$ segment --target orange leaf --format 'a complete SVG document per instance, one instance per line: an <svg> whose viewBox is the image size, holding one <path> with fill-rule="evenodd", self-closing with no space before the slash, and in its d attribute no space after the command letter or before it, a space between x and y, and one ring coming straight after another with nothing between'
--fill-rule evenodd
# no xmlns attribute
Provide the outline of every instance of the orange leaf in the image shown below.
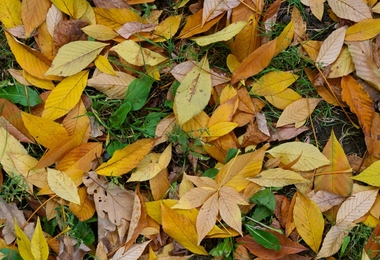
<svg viewBox="0 0 380 260"><path fill-rule="evenodd" d="M51 5L51 2L47 0L29 0L27 1L23 1L21 5L21 14L25 30L25 36L28 38L33 30L37 28L39 26L45 21L47 12Z"/></svg>
<svg viewBox="0 0 380 260"><path fill-rule="evenodd" d="M76 217L81 221L85 221L89 219L94 215L95 211L95 206L93 200L90 199L88 193L87 195L87 191L86 187L81 187L78 191L78 192L80 199L80 204L77 204L70 202L69 207L70 211L75 214Z"/></svg>

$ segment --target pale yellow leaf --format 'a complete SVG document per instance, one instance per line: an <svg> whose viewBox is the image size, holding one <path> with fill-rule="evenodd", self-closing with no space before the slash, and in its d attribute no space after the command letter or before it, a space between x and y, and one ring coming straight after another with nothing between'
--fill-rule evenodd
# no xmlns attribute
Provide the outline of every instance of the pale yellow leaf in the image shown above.
<svg viewBox="0 0 380 260"><path fill-rule="evenodd" d="M229 25L223 29L213 34L205 36L195 37L194 37L190 39L194 41L200 46L204 46L217 42L223 41L227 41L234 37L237 34L245 27L246 23L246 22L242 21L238 21L240 22L233 23Z"/></svg>
<svg viewBox="0 0 380 260"><path fill-rule="evenodd" d="M147 65L154 66L168 59L167 58L158 53L152 51L146 48L143 48L137 43L132 40L127 40L120 43L112 48L118 55L124 59L129 63L138 66L142 66Z"/></svg>
<svg viewBox="0 0 380 260"><path fill-rule="evenodd" d="M345 26L340 28L333 31L325 40L322 44L319 51L316 61L318 63L322 65L320 66L327 66L334 62L337 58L338 57L343 45L346 31L347 30L347 26Z"/></svg>
<svg viewBox="0 0 380 260"><path fill-rule="evenodd" d="M155 139L141 139L131 144L126 146L123 150L116 150L113 156L106 162L102 164L95 170L99 175L112 176L119 176L126 173L135 168L144 157L149 153L152 148L154 144Z"/></svg>
<svg viewBox="0 0 380 260"><path fill-rule="evenodd" d="M115 71L118 76L113 76L105 73L101 73L98 75L88 80L87 84L92 87L105 94L112 99L121 99L125 98L125 95L129 85L136 78L133 76L123 72Z"/></svg>
<svg viewBox="0 0 380 260"><path fill-rule="evenodd" d="M183 215L177 213L177 211L170 208L163 203L161 204L162 224L163 230L171 237L174 239L184 247L194 253L203 255L207 255L207 251L203 247L198 245L197 240L197 232L194 224L190 219Z"/></svg>
<svg viewBox="0 0 380 260"><path fill-rule="evenodd" d="M0 2L0 20L5 28L9 29L24 24L22 23L21 14L21 3L20 1L10 0L3 0L1 1Z"/></svg>
<svg viewBox="0 0 380 260"><path fill-rule="evenodd" d="M22 118L25 125L29 132L34 138L37 142L47 148L51 148L58 144L63 138L67 138L69 136L66 130L62 125L55 122L53 120L36 116L23 112L21 112Z"/></svg>
<svg viewBox="0 0 380 260"><path fill-rule="evenodd" d="M116 251L112 258L109 259L114 260L139 260L144 251L146 247L151 241L149 240L139 244L134 244L129 247L127 251L126 252L124 247L122 247Z"/></svg>
<svg viewBox="0 0 380 260"><path fill-rule="evenodd" d="M80 203L80 199L77 188L72 179L66 174L64 172L49 168L48 169L48 182L49 186L54 193L58 196L70 202L72 202L79 205Z"/></svg>
<svg viewBox="0 0 380 260"><path fill-rule="evenodd" d="M318 250L322 241L322 237L324 228L324 220L321 212L318 207L318 205L303 194L297 191L296 197L296 201L294 206L293 215L294 220L297 231L305 242L309 245L314 252L318 252Z"/></svg>
<svg viewBox="0 0 380 260"><path fill-rule="evenodd" d="M131 175L127 182L138 181L145 181L151 179L157 175L162 169L158 163L160 155L161 154L151 153L146 156L140 162L137 166L136 169Z"/></svg>
<svg viewBox="0 0 380 260"><path fill-rule="evenodd" d="M293 161L298 160L291 168L298 171L304 171L313 170L319 167L329 164L330 162L316 147L310 144L301 142L289 142L280 145L268 151L268 153L277 158L281 158L281 162L286 165L293 162Z"/></svg>
<svg viewBox="0 0 380 260"><path fill-rule="evenodd" d="M348 50L349 49L345 46L344 45L337 59L331 64L330 68L330 72L328 76L328 78L337 78L348 75L349 74L355 70L355 66L353 62L352 58Z"/></svg>
<svg viewBox="0 0 380 260"><path fill-rule="evenodd" d="M42 117L54 120L66 114L73 108L74 108L79 101L83 91L86 87L89 71L85 70L66 78L59 83L52 91L49 95L46 101L44 109L42 113Z"/></svg>
<svg viewBox="0 0 380 260"><path fill-rule="evenodd" d="M309 3L310 3L310 7L311 11L316 18L321 21L324 11L324 2L327 0L310 0Z"/></svg>
<svg viewBox="0 0 380 260"><path fill-rule="evenodd" d="M74 18L78 19L81 18L86 11L87 7L86 0L51 0L54 5L63 12Z"/></svg>
<svg viewBox="0 0 380 260"><path fill-rule="evenodd" d="M292 103L298 100L302 99L302 96L292 89L290 88L286 88L285 90L281 92L274 95L269 96L265 96L265 99L271 104L277 108L283 110L287 107Z"/></svg>
<svg viewBox="0 0 380 260"><path fill-rule="evenodd" d="M115 30L117 30L122 27L125 23L130 22L138 22L142 19L141 18L134 10L125 8L114 8L110 9L104 8L93 8L95 13L96 19L96 24L101 24L109 27Z"/></svg>
<svg viewBox="0 0 380 260"><path fill-rule="evenodd" d="M352 179L360 181L376 187L380 187L380 161L377 161L373 163L368 167L364 170L358 175L351 177Z"/></svg>
<svg viewBox="0 0 380 260"><path fill-rule="evenodd" d="M298 75L287 72L279 71L273 71L267 73L255 82L252 86L251 90L254 95L267 96L274 95L284 90L289 86L295 82L299 77Z"/></svg>
<svg viewBox="0 0 380 260"><path fill-rule="evenodd" d="M211 1L206 1L203 6L202 21L202 27L204 26L206 22L211 20L215 18L225 12L232 9L241 3L237 0L209 0Z"/></svg>
<svg viewBox="0 0 380 260"><path fill-rule="evenodd" d="M209 101L211 94L211 79L209 66L207 56L204 56L199 63L199 67L197 66L192 69L181 83L177 90L174 100L175 108L174 110L179 124L182 125L201 112L205 108Z"/></svg>
<svg viewBox="0 0 380 260"><path fill-rule="evenodd" d="M49 256L49 247L41 226L40 220L38 217L36 227L31 240L30 248L35 260L47 260Z"/></svg>
<svg viewBox="0 0 380 260"><path fill-rule="evenodd" d="M111 40L119 35L111 28L107 26L100 24L93 24L82 28L80 29L89 36L101 41L106 41Z"/></svg>
<svg viewBox="0 0 380 260"><path fill-rule="evenodd" d="M245 203L244 199L231 187L222 187L219 192L219 198L218 202L219 212L222 219L233 229L238 232L242 236L242 218L240 209L237 203L236 198L238 196L241 202Z"/></svg>
<svg viewBox="0 0 380 260"><path fill-rule="evenodd" d="M150 24L139 22L130 22L126 23L119 29L117 31L118 34L126 39L127 39L134 34L141 32L152 32L157 25L155 24Z"/></svg>
<svg viewBox="0 0 380 260"><path fill-rule="evenodd" d="M209 198L215 193L217 192L217 190L212 188L207 188L203 187L201 188L197 187L190 190L185 194L181 197L177 204L172 207L174 209L190 209L195 208L200 206Z"/></svg>
<svg viewBox="0 0 380 260"><path fill-rule="evenodd" d="M367 20L363 20L349 27L346 32L345 40L348 41L359 41L368 40L373 38L380 33L380 19L369 19Z"/></svg>
<svg viewBox="0 0 380 260"><path fill-rule="evenodd" d="M296 101L295 101L285 108L281 115L280 116L276 125L276 127L279 127L294 123L300 122L306 119L311 115L315 108L322 99L316 98L304 98Z"/></svg>
<svg viewBox="0 0 380 260"><path fill-rule="evenodd" d="M334 13L340 18L342 18L350 20L356 22L358 22L365 19L371 19L372 15L369 6L362 0L327 0L329 5Z"/></svg>
<svg viewBox="0 0 380 260"><path fill-rule="evenodd" d="M59 49L57 54L52 63L51 66L45 74L46 75L71 76L81 71L95 59L105 46L109 44L99 42L83 41L74 41L64 45Z"/></svg>
<svg viewBox="0 0 380 260"><path fill-rule="evenodd" d="M194 187L193 183L189 180L188 176L184 171L182 178L182 180L180 184L178 194L179 194L179 198L181 198L189 191L194 188Z"/></svg>
<svg viewBox="0 0 380 260"><path fill-rule="evenodd" d="M270 169L262 171L260 174L252 178L249 178L249 180L261 186L268 187L281 187L294 184L302 183L306 183L310 182L306 179L305 179L299 174L293 171L280 168L276 168L274 169Z"/></svg>
<svg viewBox="0 0 380 260"><path fill-rule="evenodd" d="M177 32L179 28L182 16L183 15L179 15L175 16L170 16L164 20L159 24L157 26L154 30L153 33L154 36L159 36L154 38L153 39L154 42L163 42L168 40L172 38Z"/></svg>
<svg viewBox="0 0 380 260"><path fill-rule="evenodd" d="M117 76L119 76L118 75L113 68L111 64L106 57L102 55L98 55L94 61L96 68L100 70L102 72L110 75Z"/></svg>
<svg viewBox="0 0 380 260"><path fill-rule="evenodd" d="M211 231L215 224L219 210L218 209L218 192L215 192L214 194L210 196L200 209L196 222L196 227L198 238L198 246L200 243L207 234Z"/></svg>

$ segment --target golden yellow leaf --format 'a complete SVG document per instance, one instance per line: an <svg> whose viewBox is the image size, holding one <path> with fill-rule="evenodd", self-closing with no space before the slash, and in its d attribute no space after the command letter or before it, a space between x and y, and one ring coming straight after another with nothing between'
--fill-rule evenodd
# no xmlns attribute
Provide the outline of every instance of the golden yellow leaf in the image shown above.
<svg viewBox="0 0 380 260"><path fill-rule="evenodd" d="M179 194L179 198L181 198L189 191L195 187L188 177L188 176L184 171L183 175L182 180L180 184L178 194Z"/></svg>
<svg viewBox="0 0 380 260"><path fill-rule="evenodd" d="M87 69L86 71L82 71L76 74L66 78L59 83L52 91L49 95L46 101L44 109L42 113L42 117L54 120L66 114L73 108L74 108L79 101L83 91L85 89L89 72Z"/></svg>
<svg viewBox="0 0 380 260"><path fill-rule="evenodd" d="M49 168L48 169L48 182L49 186L54 193L58 196L70 202L80 205L80 199L77 188L72 179L66 174L64 172Z"/></svg>
<svg viewBox="0 0 380 260"><path fill-rule="evenodd" d="M54 89L55 87L54 83L50 80L46 80L38 78L32 75L25 71L23 71L23 75L27 81L31 84L35 86L43 89L50 90Z"/></svg>
<svg viewBox="0 0 380 260"><path fill-rule="evenodd" d="M321 46L323 42L321 41L317 41L309 40L307 41L302 43L302 46L303 48L309 56L311 60L312 60L315 62L319 52Z"/></svg>
<svg viewBox="0 0 380 260"><path fill-rule="evenodd" d="M274 95L269 96L265 96L265 99L271 104L277 108L284 110L287 107L292 103L298 100L302 99L302 96L295 91L290 88L288 88L283 91Z"/></svg>
<svg viewBox="0 0 380 260"><path fill-rule="evenodd" d="M79 220L80 221L85 221L89 219L94 215L95 211L95 206L93 200L90 199L88 193L87 195L87 191L86 187L82 187L78 190L78 194L80 199L80 204L77 204L70 202L69 207L70 211L75 214L75 215Z"/></svg>
<svg viewBox="0 0 380 260"><path fill-rule="evenodd" d="M286 170L281 168L273 168L275 169L270 169L262 171L260 174L255 177L251 178L249 178L249 180L261 186L266 187L280 187L301 183L305 183L309 182L308 180L303 178L300 174L290 170Z"/></svg>
<svg viewBox="0 0 380 260"><path fill-rule="evenodd" d="M377 161L373 163L359 174L353 177L351 177L352 179L360 181L376 187L380 187L380 170L379 172L380 166L380 161Z"/></svg>
<svg viewBox="0 0 380 260"><path fill-rule="evenodd" d="M348 50L349 49L345 46L344 45L337 59L331 64L330 68L330 72L328 76L328 78L337 78L348 75L349 74L355 70L355 65L353 62L352 58Z"/></svg>
<svg viewBox="0 0 380 260"><path fill-rule="evenodd" d="M322 153L331 161L331 165L324 166L318 169L314 181L314 187L315 191L321 190L326 191L346 197L350 196L352 191L353 183L352 179L350 178L352 175L352 170L349 163L344 151L333 131L332 130L328 143L326 144Z"/></svg>
<svg viewBox="0 0 380 260"><path fill-rule="evenodd" d="M151 153L144 157L136 167L136 169L131 175L127 182L138 181L145 181L150 179L154 177L162 170L163 170L158 163L160 155L161 154Z"/></svg>
<svg viewBox="0 0 380 260"><path fill-rule="evenodd" d="M238 124L234 122L220 122L208 127L208 129L203 132L202 137L208 137L210 142L211 141L217 139L217 138L227 134L237 127L238 127Z"/></svg>
<svg viewBox="0 0 380 260"><path fill-rule="evenodd" d="M318 252L318 250L321 244L324 227L324 220L321 212L318 207L318 205L306 196L300 192L297 192L295 196L296 196L296 201L294 206L293 215L294 220L297 231L305 242L307 243L314 252Z"/></svg>
<svg viewBox="0 0 380 260"><path fill-rule="evenodd" d="M57 145L63 138L67 138L69 136L66 130L62 125L55 122L50 119L40 117L36 116L23 112L21 112L22 118L25 125L29 132L37 142L47 148L51 148Z"/></svg>
<svg viewBox="0 0 380 260"><path fill-rule="evenodd" d="M163 203L161 204L162 224L163 230L171 237L174 239L184 247L194 253L202 255L207 255L207 251L203 247L198 245L197 240L197 232L193 223L190 219L181 214L177 213L177 211L170 208Z"/></svg>
<svg viewBox="0 0 380 260"><path fill-rule="evenodd" d="M295 160L299 159L291 168L298 171L304 171L313 170L322 166L329 164L330 162L316 147L310 144L301 142L289 142L280 145L268 151L268 153L277 158L281 158L281 162L286 165L293 162Z"/></svg>
<svg viewBox="0 0 380 260"><path fill-rule="evenodd" d="M25 36L28 37L30 36L31 32L39 26L45 21L47 12L51 5L51 2L47 0L29 0L27 1L22 1L21 6L21 14L25 30Z"/></svg>
<svg viewBox="0 0 380 260"><path fill-rule="evenodd" d="M59 49L57 54L52 63L51 66L45 74L47 75L70 76L76 74L81 71L95 59L105 46L109 44L99 42L83 41L74 41L64 45Z"/></svg>
<svg viewBox="0 0 380 260"><path fill-rule="evenodd" d="M43 22L37 29L38 36L36 37L35 38L37 44L42 54L48 58L50 62L49 63L49 68L51 64L51 60L53 60L55 56L54 48L53 39L52 35L50 34L48 30L47 23ZM47 77L51 79L52 76Z"/></svg>
<svg viewBox="0 0 380 260"><path fill-rule="evenodd" d="M181 83L177 90L174 100L175 107L174 110L179 124L182 125L198 114L201 113L208 103L211 95L211 79L209 66L207 56L204 56L199 63L199 67L197 66L192 69Z"/></svg>
<svg viewBox="0 0 380 260"><path fill-rule="evenodd" d="M62 124L65 128L67 131L69 135L73 135L82 129L86 127L90 127L90 122L90 120L87 114L87 111L83 102L80 100L76 106L67 114L62 122ZM90 128L89 128L87 132L84 135L83 139L83 143L87 141L90 133Z"/></svg>
<svg viewBox="0 0 380 260"><path fill-rule="evenodd" d="M280 35L275 39L276 45L276 47L273 54L273 57L278 55L281 51L285 50L292 42L294 35L294 22L295 21L291 20L288 25L284 28Z"/></svg>
<svg viewBox="0 0 380 260"><path fill-rule="evenodd" d="M35 260L30 247L31 244L29 239L26 235L18 225L17 221L14 221L14 227L16 235L18 248L20 254L23 260Z"/></svg>
<svg viewBox="0 0 380 260"><path fill-rule="evenodd" d="M115 151L114 155L106 162L102 164L95 170L99 175L112 176L119 176L128 172L135 168L139 163L150 151L154 145L155 139L142 139L125 147L124 149Z"/></svg>
<svg viewBox="0 0 380 260"><path fill-rule="evenodd" d="M38 217L36 227L31 240L30 243L30 249L33 255L35 260L47 260L49 256L49 247L47 241L45 237L40 223L40 219Z"/></svg>
<svg viewBox="0 0 380 260"><path fill-rule="evenodd" d="M96 59L94 61L96 68L100 70L102 72L110 75L117 76L119 75L115 72L115 71L110 63L106 57L102 55L98 55Z"/></svg>
<svg viewBox="0 0 380 260"><path fill-rule="evenodd" d="M169 182L168 175L168 169L166 168L162 170L161 170L157 175L149 180L149 184L152 195L154 200L160 200L164 198L169 190L171 186L171 183Z"/></svg>
<svg viewBox="0 0 380 260"><path fill-rule="evenodd" d="M154 38L153 39L154 42L161 42L166 41L174 36L177 32L179 28L182 16L183 15L179 15L175 16L170 16L164 20L159 24L157 26L154 30L153 33L154 36L159 36Z"/></svg>
<svg viewBox="0 0 380 260"><path fill-rule="evenodd" d="M117 33L111 28L105 25L99 24L93 24L82 28L81 30L89 36L101 41L106 41L111 40L116 37L120 35Z"/></svg>
<svg viewBox="0 0 380 260"><path fill-rule="evenodd" d="M227 61L226 61L228 69L229 69L232 74L239 66L240 64L240 62L236 56L232 54L229 54L227 57Z"/></svg>
<svg viewBox="0 0 380 260"><path fill-rule="evenodd" d="M375 113L373 106L373 102L372 100L362 85L351 76L347 74L347 76L342 77L341 85L342 89L342 100L349 106L351 111L357 115L359 123L362 128L363 132L366 136L369 136L371 132L373 114Z"/></svg>
<svg viewBox="0 0 380 260"><path fill-rule="evenodd" d="M52 0L52 3L59 9L63 12L74 18L78 19L81 18L86 11L87 7L86 0Z"/></svg>
<svg viewBox="0 0 380 260"><path fill-rule="evenodd" d="M20 1L12 0L2 0L4 1L0 1L0 20L5 28L9 29L23 24L22 22L21 15L21 3Z"/></svg>
<svg viewBox="0 0 380 260"><path fill-rule="evenodd" d="M264 44L247 56L236 69L233 73L231 77L231 85L241 80L243 80L260 72L266 67L268 66L272 58L273 58L276 47L276 41L272 40Z"/></svg>
<svg viewBox="0 0 380 260"><path fill-rule="evenodd" d="M89 79L87 84L92 87L105 94L110 98L115 99L121 99L125 98L126 91L130 83L136 78L133 76L123 72L116 71L117 76L113 76L105 73L101 73L98 75Z"/></svg>
<svg viewBox="0 0 380 260"><path fill-rule="evenodd" d="M301 122L306 119L311 115L315 108L322 99L316 98L304 98L295 101L286 107L280 116L276 125L276 127L280 127L286 125L294 123Z"/></svg>
<svg viewBox="0 0 380 260"><path fill-rule="evenodd" d="M138 66L142 66L147 65L154 66L168 59L167 58L158 53L152 51L146 48L143 48L137 43L132 40L126 40L111 48L119 55L129 63Z"/></svg>
<svg viewBox="0 0 380 260"><path fill-rule="evenodd" d="M267 73L259 79L252 85L251 90L253 94L263 96L269 96L274 95L284 90L289 86L295 82L299 77L298 75L287 72L279 71L273 71Z"/></svg>
<svg viewBox="0 0 380 260"><path fill-rule="evenodd" d="M348 41L359 41L368 40L373 38L380 33L380 19L366 19L368 20L363 20L349 27L346 32L345 40Z"/></svg>
<svg viewBox="0 0 380 260"><path fill-rule="evenodd" d="M335 61L339 55L341 51L344 41L345 34L347 29L347 26L345 26L340 28L333 31L325 40L322 44L319 51L316 61L318 63L322 66L324 67L329 65Z"/></svg>
<svg viewBox="0 0 380 260"><path fill-rule="evenodd" d="M238 21L240 22L233 23L229 25L223 29L213 34L205 36L195 37L194 37L190 39L194 41L200 46L204 46L217 42L223 41L227 41L234 37L237 34L245 27L246 23L246 22L242 21Z"/></svg>
<svg viewBox="0 0 380 260"><path fill-rule="evenodd" d="M340 18L342 18L350 20L356 22L367 19L371 19L372 15L369 7L364 1L348 0L327 0L329 5L334 13Z"/></svg>
<svg viewBox="0 0 380 260"><path fill-rule="evenodd" d="M131 9L121 8L114 8L110 9L104 8L93 8L95 13L96 19L96 24L99 24L107 26L115 30L115 31L121 28L125 23L130 22L139 22L141 18L138 14Z"/></svg>
<svg viewBox="0 0 380 260"><path fill-rule="evenodd" d="M46 71L48 70L52 62L46 58L43 54L16 40L6 31L4 31L10 48L16 60L21 67L30 74L38 78L45 79L55 80L59 80L62 78L55 76L45 76Z"/></svg>

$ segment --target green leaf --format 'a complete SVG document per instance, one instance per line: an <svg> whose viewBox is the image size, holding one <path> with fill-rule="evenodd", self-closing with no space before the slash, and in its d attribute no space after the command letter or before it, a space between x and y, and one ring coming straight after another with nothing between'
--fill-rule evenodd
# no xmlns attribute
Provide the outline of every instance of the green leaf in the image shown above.
<svg viewBox="0 0 380 260"><path fill-rule="evenodd" d="M150 91L151 86L154 81L154 79L148 76L143 76L142 78L138 78L132 81L130 85L128 87L126 94L125 101L130 103L132 106L131 110L136 111L140 109L144 106Z"/></svg>
<svg viewBox="0 0 380 260"><path fill-rule="evenodd" d="M272 215L273 215L273 211L272 211L266 207L261 205L256 205L254 209L253 213L251 217L257 221L261 221Z"/></svg>
<svg viewBox="0 0 380 260"><path fill-rule="evenodd" d="M0 88L0 97L8 100L14 103L17 103L23 106L28 106L28 105L32 106L32 107L41 103L42 101L37 92L29 87L24 86L19 84L17 84L13 86L9 86L2 88ZM28 95L26 94L25 89L27 89ZM29 104L28 102L29 99Z"/></svg>
<svg viewBox="0 0 380 260"><path fill-rule="evenodd" d="M132 106L130 102L126 102L120 106L109 119L111 124L111 128L120 128L120 127L124 122L128 114L131 110Z"/></svg>
<svg viewBox="0 0 380 260"><path fill-rule="evenodd" d="M216 178L214 177L218 174L219 170L215 168L210 168L206 170L205 170L203 174L202 173L202 177L208 177L214 179Z"/></svg>
<svg viewBox="0 0 380 260"><path fill-rule="evenodd" d="M257 229L249 225L245 225L245 226L250 234L257 243L268 249L278 250L282 249L279 241L277 237L273 234L269 232L263 230Z"/></svg>
<svg viewBox="0 0 380 260"><path fill-rule="evenodd" d="M266 189L261 191L260 191L255 194L251 197L251 201L256 204L259 205L261 205L267 208L272 212L274 211L276 203L275 197L271 190L270 189Z"/></svg>
<svg viewBox="0 0 380 260"><path fill-rule="evenodd" d="M20 255L16 250L14 250L7 248L2 248L1 250L0 248L0 253L4 254L5 256L0 260L23 260L23 259Z"/></svg>

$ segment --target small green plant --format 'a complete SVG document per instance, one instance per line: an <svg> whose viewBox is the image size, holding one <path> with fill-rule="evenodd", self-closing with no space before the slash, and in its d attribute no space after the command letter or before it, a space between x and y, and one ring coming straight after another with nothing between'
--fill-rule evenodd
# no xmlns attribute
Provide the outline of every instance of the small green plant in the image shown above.
<svg viewBox="0 0 380 260"><path fill-rule="evenodd" d="M31 197L27 190L28 188L25 182L23 177L20 175L12 174L14 175L9 175L5 178L5 182L0 187L0 197L4 199L7 203L13 202L16 199L21 202L23 199Z"/></svg>
<svg viewBox="0 0 380 260"><path fill-rule="evenodd" d="M340 250L338 255L339 259L346 260L352 260L361 259L362 251L371 234L373 230L373 228L360 223L359 225L352 229L348 235L344 240L343 244Z"/></svg>
<svg viewBox="0 0 380 260"><path fill-rule="evenodd" d="M219 240L218 244L214 248L210 250L209 254L215 257L219 257L223 256L223 259L231 260L235 258L233 258L234 247L234 243L232 238L226 238L222 240Z"/></svg>

